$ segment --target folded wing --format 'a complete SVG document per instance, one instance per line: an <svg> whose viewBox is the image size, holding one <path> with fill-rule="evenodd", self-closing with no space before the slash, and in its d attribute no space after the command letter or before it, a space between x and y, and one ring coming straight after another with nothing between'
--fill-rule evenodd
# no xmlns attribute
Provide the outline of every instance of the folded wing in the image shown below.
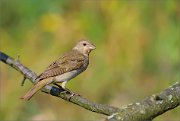
<svg viewBox="0 0 180 121"><path fill-rule="evenodd" d="M85 58L84 55L76 51L69 51L71 52L67 53L63 56L54 62L48 67L46 69L43 73L39 75L39 76L35 79L39 81L50 77L54 77L65 73L74 70L81 68L81 66L83 66Z"/></svg>

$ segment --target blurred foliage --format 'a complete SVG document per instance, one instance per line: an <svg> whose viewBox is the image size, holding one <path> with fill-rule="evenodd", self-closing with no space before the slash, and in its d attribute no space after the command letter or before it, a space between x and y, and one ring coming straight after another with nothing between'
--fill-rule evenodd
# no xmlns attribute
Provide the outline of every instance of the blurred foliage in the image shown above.
<svg viewBox="0 0 180 121"><path fill-rule="evenodd" d="M0 0L0 50L15 58L20 54L20 61L39 75L53 60L58 58L63 53L73 47L76 42L83 38L86 38L96 45L97 49L90 54L90 64L88 69L82 74L68 83L66 87L95 102L113 105L119 107L134 102L138 101L154 93L159 92L176 82L180 80L180 55L179 51L180 39L180 5L178 0L160 0L156 1L140 0L133 1L129 0L98 1L88 0L84 1L54 0ZM34 96L32 100L28 102L21 101L19 97L29 90L32 85L28 80L23 88L20 85L23 76L7 65L0 63L0 120L26 120L24 119L35 120L39 119L50 120L102 120L104 116L90 112L72 104L40 92ZM159 121L180 120L179 115L180 109L177 108L156 118L155 121Z"/></svg>

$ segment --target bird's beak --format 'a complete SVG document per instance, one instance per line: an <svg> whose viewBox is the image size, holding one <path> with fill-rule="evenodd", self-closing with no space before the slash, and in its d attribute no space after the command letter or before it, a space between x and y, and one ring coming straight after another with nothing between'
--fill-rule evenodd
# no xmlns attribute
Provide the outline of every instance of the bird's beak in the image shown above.
<svg viewBox="0 0 180 121"><path fill-rule="evenodd" d="M92 50L96 49L96 46L92 44L89 48Z"/></svg>

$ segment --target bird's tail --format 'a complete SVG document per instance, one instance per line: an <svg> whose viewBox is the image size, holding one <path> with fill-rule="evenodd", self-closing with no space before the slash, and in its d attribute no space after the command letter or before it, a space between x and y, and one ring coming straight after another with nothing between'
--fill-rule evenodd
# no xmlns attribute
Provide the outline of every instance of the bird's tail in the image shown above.
<svg viewBox="0 0 180 121"><path fill-rule="evenodd" d="M35 86L31 89L23 96L20 98L27 101L31 99L31 97L35 94L42 88L46 85L47 85L47 80L41 80L43 81L39 81L36 85L33 85Z"/></svg>

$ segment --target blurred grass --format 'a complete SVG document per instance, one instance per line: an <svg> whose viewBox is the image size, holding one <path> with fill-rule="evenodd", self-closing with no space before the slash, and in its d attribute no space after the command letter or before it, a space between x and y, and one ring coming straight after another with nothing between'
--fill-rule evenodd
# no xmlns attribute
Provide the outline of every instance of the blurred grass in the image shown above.
<svg viewBox="0 0 180 121"><path fill-rule="evenodd" d="M180 9L178 0L140 1L127 1L123 0L119 1L76 1L56 0L52 1L28 0L0 0L0 50L15 58L19 55L22 63L38 74L42 72L51 62L58 58L61 54L70 49L79 39L86 38L96 45L97 49L90 54L90 64L88 69L82 74L67 84L68 88L93 101L100 103L108 104L121 107L122 106L140 100L145 97L158 92L166 88L180 79L180 56L179 52L180 38ZM4 64L0 63L0 80L1 78L0 91L0 120L35 120L39 119L54 120L102 120L104 116L87 111L77 106L56 98L39 92L30 102L23 102L18 98L25 93L32 85L27 80L24 87L19 86L23 76L11 68ZM176 108L155 119L155 121L159 121L179 120L180 109Z"/></svg>

